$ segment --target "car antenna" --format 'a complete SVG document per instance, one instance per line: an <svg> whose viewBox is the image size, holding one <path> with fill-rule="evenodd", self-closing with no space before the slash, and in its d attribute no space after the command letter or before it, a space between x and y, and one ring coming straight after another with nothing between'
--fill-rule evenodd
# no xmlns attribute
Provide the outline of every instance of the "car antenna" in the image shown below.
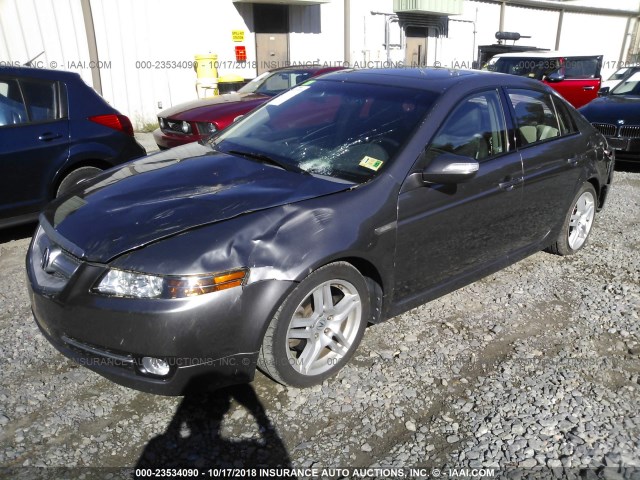
<svg viewBox="0 0 640 480"><path fill-rule="evenodd" d="M43 51L24 64L24 66L29 67L31 66L32 62L33 62L39 57L45 53L44 49Z"/></svg>

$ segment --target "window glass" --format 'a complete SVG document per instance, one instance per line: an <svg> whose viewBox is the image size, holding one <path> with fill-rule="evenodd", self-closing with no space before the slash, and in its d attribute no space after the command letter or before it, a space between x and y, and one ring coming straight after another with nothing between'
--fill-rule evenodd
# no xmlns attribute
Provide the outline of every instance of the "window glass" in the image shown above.
<svg viewBox="0 0 640 480"><path fill-rule="evenodd" d="M574 120L567 107L560 99L556 97L552 97L558 118L559 123L562 136L577 132L577 127Z"/></svg>
<svg viewBox="0 0 640 480"><path fill-rule="evenodd" d="M538 80L542 80L551 73L558 70L561 61L557 58L520 57L502 57L498 59L490 70L502 73L506 73L519 76L524 76Z"/></svg>
<svg viewBox="0 0 640 480"><path fill-rule="evenodd" d="M597 78L599 69L598 68L599 62L597 57L567 57L565 65L565 78L572 79L584 79Z"/></svg>
<svg viewBox="0 0 640 480"><path fill-rule="evenodd" d="M409 88L367 84L333 82L320 79L293 88L272 100L212 138L210 144L216 150L249 158L276 161L284 168L304 171L310 174L331 177L343 181L362 183L368 181L392 164L397 154L423 120L437 96L437 93Z"/></svg>
<svg viewBox="0 0 640 480"><path fill-rule="evenodd" d="M513 106L517 125L516 133L518 144L520 147L550 139L560 135L560 127L550 95L542 92L537 92L529 90L513 89L509 89L508 94Z"/></svg>
<svg viewBox="0 0 640 480"><path fill-rule="evenodd" d="M40 122L54 120L58 118L56 103L56 82L30 79L21 79L20 82L31 122Z"/></svg>
<svg viewBox="0 0 640 480"><path fill-rule="evenodd" d="M0 127L5 126L26 123L28 119L20 90L16 81L12 79L0 79Z"/></svg>
<svg viewBox="0 0 640 480"><path fill-rule="evenodd" d="M257 90L258 93L273 95L277 94L294 86L302 82L311 76L310 72L292 71L288 71L286 72L274 73L266 79L262 85Z"/></svg>
<svg viewBox="0 0 640 480"><path fill-rule="evenodd" d="M505 121L499 95L496 91L489 91L468 98L455 108L431 143L428 153L434 155L441 152L447 152L469 157L480 161L505 152L507 149Z"/></svg>

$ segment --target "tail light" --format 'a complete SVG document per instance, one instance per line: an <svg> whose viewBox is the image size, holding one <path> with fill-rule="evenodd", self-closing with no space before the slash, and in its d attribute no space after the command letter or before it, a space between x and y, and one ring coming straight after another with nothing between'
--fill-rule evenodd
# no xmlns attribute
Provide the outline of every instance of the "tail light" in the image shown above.
<svg viewBox="0 0 640 480"><path fill-rule="evenodd" d="M128 117L124 115L118 114L108 114L104 115L92 116L88 120L124 133L130 136L134 136L133 128L131 123Z"/></svg>

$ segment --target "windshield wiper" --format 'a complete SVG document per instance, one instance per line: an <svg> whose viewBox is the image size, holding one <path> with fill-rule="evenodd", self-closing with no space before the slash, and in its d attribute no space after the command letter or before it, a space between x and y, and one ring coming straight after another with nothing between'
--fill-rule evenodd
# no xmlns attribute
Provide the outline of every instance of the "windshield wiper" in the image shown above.
<svg viewBox="0 0 640 480"><path fill-rule="evenodd" d="M284 170L299 173L310 175L310 173L306 171L295 165L290 164L280 161L262 153L246 151L234 150L229 150L227 153L244 157L250 159L277 166Z"/></svg>

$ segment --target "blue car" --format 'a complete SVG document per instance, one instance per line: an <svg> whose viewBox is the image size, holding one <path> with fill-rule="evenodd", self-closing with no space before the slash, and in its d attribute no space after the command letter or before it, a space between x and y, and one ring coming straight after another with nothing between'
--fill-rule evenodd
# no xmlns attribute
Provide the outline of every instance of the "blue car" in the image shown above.
<svg viewBox="0 0 640 480"><path fill-rule="evenodd" d="M0 228L34 221L40 211L49 201L83 181L106 169L146 154L144 148L136 142L130 120L108 104L74 72L15 67L0 67Z"/></svg>

